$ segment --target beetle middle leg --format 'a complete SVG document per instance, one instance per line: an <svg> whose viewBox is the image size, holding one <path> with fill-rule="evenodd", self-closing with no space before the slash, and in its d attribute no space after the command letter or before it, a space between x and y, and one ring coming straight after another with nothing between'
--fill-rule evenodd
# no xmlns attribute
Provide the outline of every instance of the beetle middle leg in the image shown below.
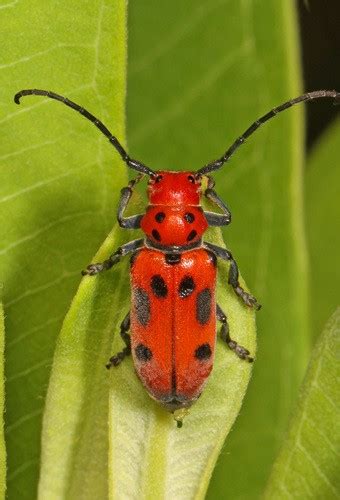
<svg viewBox="0 0 340 500"><path fill-rule="evenodd" d="M217 303L216 308L217 319L222 323L221 332L220 332L222 340L226 343L231 350L235 352L236 355L240 358L248 361L249 362L253 362L253 357L249 356L250 352L244 347L238 344L235 340L231 339L229 332L229 326L227 320L227 318L225 314Z"/></svg>
<svg viewBox="0 0 340 500"><path fill-rule="evenodd" d="M211 250L216 256L230 262L229 274L228 278L228 282L233 288L235 292L243 301L248 307L253 307L258 311L261 307L261 306L253 295L245 291L239 282L239 273L237 264L229 250L207 242L205 242L204 245L207 249Z"/></svg>
<svg viewBox="0 0 340 500"><path fill-rule="evenodd" d="M232 257L230 260L230 266L229 271L228 282L233 288L236 294L242 299L244 303L250 307L254 307L258 311L262 306L258 303L256 298L251 294L247 292L240 286L239 279L239 274L238 267L234 259Z"/></svg>
<svg viewBox="0 0 340 500"><path fill-rule="evenodd" d="M130 312L129 311L125 317L120 326L120 334L126 346L123 349L123 350L111 357L106 365L106 368L109 369L113 366L118 366L123 360L126 356L131 354L131 343L130 336L128 332L130 328Z"/></svg>
<svg viewBox="0 0 340 500"><path fill-rule="evenodd" d="M144 245L144 239L138 239L129 242L123 245L116 250L108 259L101 263L90 264L86 269L82 271L82 275L88 275L92 276L106 270L110 269L116 264L120 261L121 257L123 257L132 252L134 252Z"/></svg>

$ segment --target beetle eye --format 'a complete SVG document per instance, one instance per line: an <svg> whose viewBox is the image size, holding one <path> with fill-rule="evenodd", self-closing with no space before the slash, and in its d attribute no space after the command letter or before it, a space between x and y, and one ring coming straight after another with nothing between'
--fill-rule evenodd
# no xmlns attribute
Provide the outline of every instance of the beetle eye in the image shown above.
<svg viewBox="0 0 340 500"><path fill-rule="evenodd" d="M189 175L188 178L189 182L191 183L195 183L195 179L193 175Z"/></svg>
<svg viewBox="0 0 340 500"><path fill-rule="evenodd" d="M157 175L155 179L155 182L158 183L163 179L163 176L161 175Z"/></svg>

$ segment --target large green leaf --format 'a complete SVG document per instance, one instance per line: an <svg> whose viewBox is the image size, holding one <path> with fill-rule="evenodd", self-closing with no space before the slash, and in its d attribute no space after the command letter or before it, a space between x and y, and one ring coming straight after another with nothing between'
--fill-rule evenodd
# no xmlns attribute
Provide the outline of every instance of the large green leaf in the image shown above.
<svg viewBox="0 0 340 500"><path fill-rule="evenodd" d="M301 389L298 404L291 421L286 439L275 463L271 477L266 490L265 498L270 499L312 498L329 499L339 498L340 487L339 466L340 439L339 408L340 393L339 389L340 329L340 306L331 318L316 345Z"/></svg>
<svg viewBox="0 0 340 500"><path fill-rule="evenodd" d="M13 101L14 93L23 88L46 88L67 95L88 108L108 125L120 139L124 141L124 111L126 54L125 5L124 0L62 1L23 0L4 3L1 7L1 83L0 87L1 163L1 280L4 284L4 301L7 331L6 360L7 393L6 428L8 459L8 494L10 498L35 498L39 460L41 418L56 336L80 278L80 271L89 261L112 225L115 204L126 170L116 153L91 124L65 106L39 98L26 98L18 108Z"/></svg>
<svg viewBox="0 0 340 500"><path fill-rule="evenodd" d="M201 499L207 488L211 473L224 439L238 413L250 377L250 365L240 360L219 341L216 364L207 388L186 418L182 430L177 428L172 416L150 399L137 378L130 360L126 359L118 369L111 369L111 381L104 366L112 353L122 349L122 342L118 335L119 324L129 309L128 258L113 270L95 278L86 278L81 285L64 323L55 354L43 425L42 466L38 498L106 498L108 484L110 498L191 498L195 495ZM221 276L219 281L220 305L229 311L230 331L238 341L255 353L254 313L241 304L233 292L227 295L221 293L226 283L226 266L221 266ZM123 231L115 229L93 261L103 261L122 241ZM108 438L108 418L110 423L110 433ZM113 333L115 337L112 349Z"/></svg>
<svg viewBox="0 0 340 500"><path fill-rule="evenodd" d="M310 251L310 264L311 274L310 278L311 288L311 314L313 333L315 337L318 333L327 319L338 303L340 291L340 267L337 263L339 258L340 240L339 222L340 218L340 206L338 193L340 189L340 171L338 165L338 161L340 154L340 122L336 121L323 135L321 139L314 149L310 158L306 175L306 202L307 210L306 215L307 229Z"/></svg>
<svg viewBox="0 0 340 500"><path fill-rule="evenodd" d="M3 499L5 498L6 485L6 450L4 432L4 418L5 402L4 379L4 345L5 339L4 318L3 307L1 302L0 305L0 498Z"/></svg>
<svg viewBox="0 0 340 500"><path fill-rule="evenodd" d="M43 423L41 469L39 488L39 498L60 498L103 499L107 498L108 482L108 397L109 377L105 365L110 355L114 327L119 321L122 308L121 297L122 291L127 293L126 278L120 273L127 272L126 265L104 276L104 280L86 279L82 283L66 318L60 335L58 339L47 397ZM119 242L119 238L113 233L107 239L103 248L96 257L96 261L108 256Z"/></svg>
<svg viewBox="0 0 340 500"><path fill-rule="evenodd" d="M295 7L293 1L261 0L241 2L237 0L152 2L147 7L141 2L131 2L129 18L128 111L128 133L130 149L134 155L154 168L197 168L221 154L228 146L251 122L274 106L300 92L300 82ZM232 210L233 224L224 232L227 245L232 251L252 292L259 298L264 307L258 315L259 348L252 382L239 418L218 461L209 493L210 498L257 498L265 483L273 459L277 451L307 358L309 339L307 307L306 259L301 200L301 172L303 152L302 113L301 108L288 111L263 127L216 176L218 190Z"/></svg>

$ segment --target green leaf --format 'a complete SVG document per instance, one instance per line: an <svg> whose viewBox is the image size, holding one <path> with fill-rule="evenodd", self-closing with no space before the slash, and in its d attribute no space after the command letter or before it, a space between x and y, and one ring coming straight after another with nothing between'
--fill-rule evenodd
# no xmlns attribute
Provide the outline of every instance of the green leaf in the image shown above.
<svg viewBox="0 0 340 500"><path fill-rule="evenodd" d="M4 315L2 303L0 303L0 498L3 499L5 498L6 486L6 447L4 433L4 417L5 403L4 380L4 350L5 336L4 319Z"/></svg>
<svg viewBox="0 0 340 500"><path fill-rule="evenodd" d="M108 395L109 379L105 364L111 351L113 325L119 322L121 306L120 291L126 287L121 274L126 266L120 268L108 274L101 280L87 278L82 282L63 325L62 331L58 338L46 402L43 425L41 466L39 488L39 498L107 498L108 478L107 462L108 446ZM107 239L101 251L97 254L95 261L101 260L110 254L118 242L113 232Z"/></svg>
<svg viewBox="0 0 340 500"><path fill-rule="evenodd" d="M338 119L323 135L321 139L312 152L306 173L306 224L310 250L310 254L311 313L313 332L314 336L318 334L325 322L337 305L340 292L340 269L337 265L340 245L340 233L338 229L340 217L340 207L338 199L338 194L340 187L340 172L338 166L338 159L340 155L339 139L340 135L340 123Z"/></svg>
<svg viewBox="0 0 340 500"><path fill-rule="evenodd" d="M6 352L6 432L8 459L8 494L10 498L35 499L39 464L41 421L45 396L57 334L80 279L80 271L89 261L112 226L119 190L126 181L126 169L116 152L90 123L65 106L44 98L26 97L19 108L13 101L13 94L23 88L43 88L61 93L86 107L101 119L124 142L124 115L126 48L126 4L124 0L62 1L21 0L5 2L1 8L2 24L0 106L1 146L1 218L0 279L4 284L7 338Z"/></svg>
<svg viewBox="0 0 340 500"><path fill-rule="evenodd" d="M177 169L196 169L222 154L237 136L257 118L276 105L301 93L295 7L292 1L280 0L259 1L215 0L158 2L150 0L147 10L142 2L131 2L129 7L128 134L131 154L154 168ZM216 174L217 190L231 209L233 221L224 233L227 246L232 252L250 289L264 306L257 316L259 347L252 380L241 413L218 461L209 492L208 498L257 498L263 489L280 442L308 358L309 336L307 297L307 264L302 213L301 176L304 143L302 129L303 107L287 111L261 128L220 172Z"/></svg>
<svg viewBox="0 0 340 500"><path fill-rule="evenodd" d="M340 307L338 307L326 326L313 351L310 363L301 389L297 407L291 420L287 436L273 468L272 474L265 493L265 498L270 499L313 498L334 499L339 497L340 486L339 469L338 471L340 443L339 410L338 406L340 394L339 389L340 329Z"/></svg>
<svg viewBox="0 0 340 500"><path fill-rule="evenodd" d="M129 309L128 258L112 270L95 278L87 276L82 283L66 318L58 341L47 398L43 429L42 464L39 492L40 498L106 498L109 483L109 497L144 498L203 498L215 462L224 439L238 413L250 376L250 365L242 361L219 340L215 366L207 387L184 421L183 429L178 430L172 416L153 401L147 394L135 373L130 359L125 360L119 368L111 369L111 378L104 366L111 354L122 349L122 342L118 335L119 325ZM225 294L227 269L221 265L218 292L220 306L228 310L231 335L255 354L255 335L254 312L245 307L232 292ZM93 261L102 261L122 242L121 237L128 237L123 230L113 231ZM110 430L109 441L106 436L108 418ZM215 235L214 242L221 243ZM109 463L107 458L109 445ZM112 346L113 333L115 338Z"/></svg>

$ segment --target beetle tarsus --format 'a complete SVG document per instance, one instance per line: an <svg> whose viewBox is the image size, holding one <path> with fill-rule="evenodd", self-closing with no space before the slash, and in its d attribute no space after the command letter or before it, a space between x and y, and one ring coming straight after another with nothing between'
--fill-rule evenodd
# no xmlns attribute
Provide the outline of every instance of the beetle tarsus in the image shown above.
<svg viewBox="0 0 340 500"><path fill-rule="evenodd" d="M110 369L112 367L116 367L120 365L120 364L127 355L131 354L131 348L129 347L124 347L123 350L119 352L115 355L111 357L106 365L105 365L107 369Z"/></svg>
<svg viewBox="0 0 340 500"><path fill-rule="evenodd" d="M97 263L95 264L91 264L88 266L87 266L86 270L84 270L80 273L84 276L86 275L93 276L99 273L104 270L104 263Z"/></svg>
<svg viewBox="0 0 340 500"><path fill-rule="evenodd" d="M253 308L257 310L260 310L262 306L258 303L256 298L251 294L245 291L241 286L238 286L234 288L235 293L241 298L246 305Z"/></svg>
<svg viewBox="0 0 340 500"><path fill-rule="evenodd" d="M240 345L229 337L229 340L225 340L229 348L234 351L237 356L241 359L246 360L251 363L255 360L251 357L248 355L250 354L249 350Z"/></svg>
<svg viewBox="0 0 340 500"><path fill-rule="evenodd" d="M227 324L228 323L223 323L221 329L221 336L228 346L239 358L243 360L247 360L251 364L254 360L254 358L248 355L250 354L249 350L242 346L238 344L235 340L231 339L230 335L229 334L229 328Z"/></svg>
<svg viewBox="0 0 340 500"><path fill-rule="evenodd" d="M250 363L254 361L253 357L249 356L250 351L244 347L238 344L235 340L231 339L229 332L229 327L226 315L217 303L216 309L217 319L222 323L221 332L221 338L236 355L241 359L246 360Z"/></svg>

